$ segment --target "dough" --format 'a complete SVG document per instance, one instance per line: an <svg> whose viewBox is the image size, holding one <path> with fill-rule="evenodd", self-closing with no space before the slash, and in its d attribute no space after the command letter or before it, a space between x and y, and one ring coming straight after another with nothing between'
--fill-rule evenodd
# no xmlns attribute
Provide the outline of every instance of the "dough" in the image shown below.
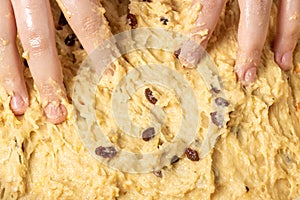
<svg viewBox="0 0 300 200"><path fill-rule="evenodd" d="M15 117L9 108L9 99L2 89L0 96L0 199L154 199L294 199L300 195L300 153L300 114L295 105L300 101L300 77L296 72L300 67L300 46L298 45L294 55L294 71L283 73L274 61L271 46L274 37L277 7L273 5L268 36L258 71L258 81L246 89L237 83L233 69L237 48L236 36L239 13L237 1L228 1L215 31L208 45L208 51L216 65L223 84L229 105L228 112L229 120L214 148L206 157L194 162L184 155L175 163L162 169L161 172L137 174L125 173L107 167L92 157L82 143L75 129L74 118L75 114L71 104L67 105L69 112L68 120L64 123L56 126L46 122L29 70L25 68L24 72L30 97L30 107L22 117ZM155 137L147 143L132 139L121 133L119 127L113 122L110 100L114 85L133 67L145 63L168 63L170 68L175 69L182 73L195 90L195 94L201 109L199 128L196 139L190 148L201 151L197 141L201 143L210 120L210 106L211 94L195 71L183 69L172 54L153 50L135 52L125 55L123 59L115 63L113 71L108 71L99 84L96 97L96 115L99 123L111 141L130 151L151 152L159 144L173 139L179 126L181 109L178 100L171 90L155 86L148 86L153 92L158 104L166 110L166 126L162 129L163 137L159 138ZM146 27L162 28L186 34L200 8L190 7L190 1L172 0L132 1L102 0L113 34L132 29L127 20L128 11L136 16L137 24L135 28ZM52 1L55 24L57 28L56 38L59 55L63 66L64 79L70 104L72 95L76 73L87 54L80 47L80 43L76 40L74 45L68 46L63 42L72 31L68 25L62 26L58 24L61 12L56 4ZM149 126L149 109L151 105L143 94L145 88L140 88L132 97L129 103L129 114L137 125L145 127Z"/></svg>

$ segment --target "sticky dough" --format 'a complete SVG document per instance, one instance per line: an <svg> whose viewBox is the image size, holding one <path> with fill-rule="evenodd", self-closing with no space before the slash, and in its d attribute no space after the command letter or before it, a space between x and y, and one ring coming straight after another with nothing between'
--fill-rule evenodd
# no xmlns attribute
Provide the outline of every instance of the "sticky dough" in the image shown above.
<svg viewBox="0 0 300 200"><path fill-rule="evenodd" d="M274 36L277 8L275 3L272 8L270 29L258 71L258 82L246 88L237 83L233 68L235 62L237 47L237 23L239 16L237 1L228 1L215 31L208 45L208 52L215 63L225 91L226 97L230 104L227 112L229 120L214 148L207 156L199 161L190 161L185 154L174 164L161 169L161 178L152 173L140 174L130 174L111 169L94 159L83 145L75 129L73 108L71 104L67 105L70 114L66 122L57 126L47 123L38 100L32 78L27 67L24 72L30 97L30 107L23 117L16 118L9 108L9 99L2 89L0 97L0 199L7 199L178 199L294 199L300 195L299 179L300 175L300 140L300 115L295 106L300 99L299 87L300 83L299 75L295 72L300 66L300 51L299 44L295 51L294 62L295 71L283 73L274 61L271 45ZM195 90L200 109L199 130L191 147L199 151L199 143L203 141L205 132L210 121L210 108L211 95L204 82L194 71L181 68L173 54L160 51L149 50L134 52L125 56L122 60L116 62L110 73L106 73L99 84L96 96L96 118L110 140L128 151L147 152L153 151L159 142L171 141L179 127L181 109L179 101L171 91L161 87L151 86L154 95L165 111L167 126L163 128L164 133L161 138L155 138L147 143L131 139L122 133L113 120L110 101L114 85L136 65L154 63L169 63L169 67L182 73ZM106 10L106 16L114 34L131 29L126 20L128 11L136 16L138 24L136 28L145 27L162 28L182 33L188 33L199 8L190 6L190 1L173 0L131 1L102 0L102 4ZM64 79L70 103L76 74L81 63L86 57L86 53L81 49L78 41L71 47L65 45L64 40L71 32L70 26L64 26L56 31L56 38L59 56L63 66ZM149 103L143 94L144 88L140 88L129 100L129 114L136 125L149 126ZM58 6L52 1L52 7L56 28L60 13ZM167 26L160 21L161 17L168 19Z"/></svg>

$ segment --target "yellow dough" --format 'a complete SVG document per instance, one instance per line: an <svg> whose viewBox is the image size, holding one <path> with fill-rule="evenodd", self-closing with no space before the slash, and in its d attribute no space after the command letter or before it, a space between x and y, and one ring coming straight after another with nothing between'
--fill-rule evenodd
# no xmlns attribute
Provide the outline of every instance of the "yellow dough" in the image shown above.
<svg viewBox="0 0 300 200"><path fill-rule="evenodd" d="M295 107L300 100L300 75L296 72L300 67L300 45L297 46L294 55L294 71L282 72L275 62L271 46L275 31L277 5L273 3L269 32L258 71L258 81L245 89L236 80L233 68L237 50L237 25L239 14L237 1L228 1L208 46L207 50L216 65L225 90L226 97L230 104L227 112L229 120L214 148L206 157L197 161L191 161L185 154L175 163L162 169L159 176L149 173L124 173L107 167L92 157L82 143L75 129L75 114L71 102L76 73L86 56L85 51L81 49L78 41L71 47L65 45L64 40L72 31L68 25L59 28L58 22L61 12L56 3L51 1L56 28L56 39L59 56L63 66L64 80L70 104L66 106L69 112L68 120L57 126L47 123L42 111L29 69L25 68L26 83L30 96L30 107L22 117L15 117L9 107L10 100L2 89L0 99L0 199L152 199L296 199L300 194L300 114ZM157 100L157 104L163 108L166 114L166 125L162 129L161 138L156 137L147 143L128 137L121 133L112 116L110 100L115 85L131 69L142 64L159 63L167 63L170 68L176 70L184 76L195 91L195 95L201 112L198 133L192 147L200 153L200 148L196 141L201 143L210 120L210 103L211 95L204 82L195 70L183 69L173 54L156 50L131 52L114 63L113 71L108 71L99 84L96 97L96 115L99 123L110 140L122 148L135 152L152 152L159 144L171 141L177 132L181 118L180 103L171 90L157 86L149 86ZM131 29L126 18L128 13L134 14L137 19L136 29L142 27L162 28L184 34L189 30L200 8L191 6L191 1L183 0L154 0L150 1L134 0L101 0L112 31L115 34ZM129 102L129 114L137 126L147 127L151 118L149 112L151 105L144 96L145 87L137 90ZM165 26L163 18L168 19Z"/></svg>

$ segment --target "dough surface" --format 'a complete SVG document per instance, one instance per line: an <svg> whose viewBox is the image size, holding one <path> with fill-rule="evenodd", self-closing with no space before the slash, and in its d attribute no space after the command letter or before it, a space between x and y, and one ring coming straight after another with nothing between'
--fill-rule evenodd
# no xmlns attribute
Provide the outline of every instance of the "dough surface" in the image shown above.
<svg viewBox="0 0 300 200"><path fill-rule="evenodd" d="M283 73L274 61L271 46L275 31L277 5L273 3L269 32L258 71L258 82L244 89L237 81L233 69L237 48L237 22L239 18L238 3L232 0L228 1L215 31L208 45L207 50L217 67L229 103L228 112L229 120L214 148L205 158L193 162L184 155L174 164L162 169L159 175L151 173L141 174L124 173L107 167L94 159L83 145L75 129L74 111L71 104L67 105L69 112L68 120L64 123L56 126L48 123L43 115L36 90L28 68L24 70L27 86L30 96L30 107L22 117L15 117L9 108L9 100L2 89L0 99L0 199L211 199L294 199L300 196L300 140L300 114L295 105L300 101L300 75L296 73L300 67L300 45L297 46L294 55L294 70ZM112 142L129 151L144 152L151 152L161 143L171 141L179 127L181 110L179 101L170 90L155 86L149 86L157 100L157 104L163 107L166 114L166 126L161 129L163 133L160 138L156 137L147 143L132 139L123 134L113 120L110 101L115 84L131 69L142 64L157 63L167 63L170 68L175 69L183 75L195 90L195 94L200 108L199 130L191 147L200 153L199 141L203 141L203 135L210 121L210 102L211 94L195 71L182 68L173 54L152 50L146 50L124 55L123 59L116 62L112 71L108 71L99 84L96 97L96 115L99 123ZM132 29L127 20L128 11L137 17L137 28L146 27L161 28L187 34L200 8L191 7L190 1L174 0L130 1L100 0L106 11L105 15L114 34ZM64 79L70 104L71 103L75 77L80 65L87 56L77 40L73 46L66 46L64 40L72 31L68 25L60 27L58 23L61 12L56 3L51 1L55 24L57 28L56 37L59 56L63 66ZM150 119L149 110L151 105L144 95L145 88L139 88L129 102L129 114L138 126L147 127Z"/></svg>

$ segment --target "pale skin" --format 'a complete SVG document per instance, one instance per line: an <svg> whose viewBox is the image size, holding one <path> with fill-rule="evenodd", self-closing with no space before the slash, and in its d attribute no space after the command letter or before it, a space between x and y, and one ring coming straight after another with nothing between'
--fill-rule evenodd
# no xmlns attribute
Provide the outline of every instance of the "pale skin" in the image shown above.
<svg viewBox="0 0 300 200"><path fill-rule="evenodd" d="M48 0L2 0L0 3L0 77L1 83L11 97L10 106L15 115L20 115L24 114L29 105L29 100L23 75L20 56L17 50L15 39L18 31L23 46L34 81L39 91L41 102L46 116L49 121L55 124L63 122L66 118L67 114L67 110L62 101L66 96L63 84L63 78L61 64L59 60L55 43L53 20ZM257 77L257 67L260 61L261 52L266 38L268 28L271 0L239 0L241 15L239 24L238 41L238 51L235 69L238 78L243 84L247 85L255 81ZM108 28L104 24L105 18L98 10L101 6L98 0L87 0L83 1L73 0L57 0L69 23L79 39L87 53L92 52L104 39L110 35ZM275 60L283 70L287 70L291 68L292 64L292 57L297 41L300 30L300 0L281 0L278 14L277 29L277 33L274 45ZM194 33L207 28L208 34L199 43L205 48L214 29L225 3L225 0L212 0L208 1L200 0L195 0L194 3L201 3L203 7L199 15L195 26ZM181 55L189 55L188 48L182 47ZM181 60L184 65L185 61Z"/></svg>
<svg viewBox="0 0 300 200"><path fill-rule="evenodd" d="M20 1L14 0L1 0L0 5L0 22L1 26L0 33L0 77L1 83L11 97L10 106L15 115L20 115L24 114L29 105L29 99L24 80L22 66L20 56L17 50L16 41L16 35L18 31L25 54L35 83L39 91L40 97L44 112L48 120L55 124L63 122L67 116L67 108L61 103L66 95L63 83L62 67L58 57L55 41L55 33L53 19L48 0L24 0ZM58 2L66 14L71 13L67 18L71 26L77 35L86 51L90 53L94 48L98 46L103 39L103 32L110 32L103 24L104 16L96 9L101 7L100 3L96 0L82 1L60 0Z"/></svg>
<svg viewBox="0 0 300 200"><path fill-rule="evenodd" d="M260 62L260 58L267 34L272 0L238 0L240 11L240 18L238 32L238 52L235 67L235 71L239 81L244 85L248 85L254 82L257 78L257 68ZM296 46L300 30L300 0L279 0L278 16L277 23L277 31L274 43L274 58L276 62L282 70L288 70L292 68L293 52ZM195 38L195 40L199 40L200 44L205 48L215 28L223 8L226 0L194 0L193 4L201 4L202 8L197 20L193 32L194 36L196 32L207 29L209 33L202 38ZM184 65L188 65L187 61L182 58L190 58L186 60L198 60L192 56L199 56L196 54L191 54L188 47L183 46L179 57Z"/></svg>

